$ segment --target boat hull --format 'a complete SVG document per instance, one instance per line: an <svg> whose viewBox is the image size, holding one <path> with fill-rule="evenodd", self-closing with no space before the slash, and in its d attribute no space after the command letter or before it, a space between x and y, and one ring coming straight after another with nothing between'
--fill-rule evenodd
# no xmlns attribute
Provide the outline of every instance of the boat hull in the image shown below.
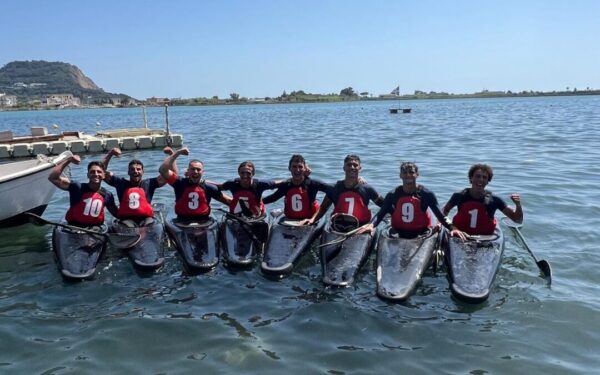
<svg viewBox="0 0 600 375"><path fill-rule="evenodd" d="M107 240L105 236L86 233L58 227L55 227L52 240L54 252L60 272L67 279L79 280L93 278L98 264L107 247Z"/></svg>
<svg viewBox="0 0 600 375"><path fill-rule="evenodd" d="M401 302L409 298L413 293L420 281L423 274L429 266L438 236L430 230L422 235L409 239L391 235L389 227L384 229L377 242L377 293L380 298Z"/></svg>
<svg viewBox="0 0 600 375"><path fill-rule="evenodd" d="M146 270L154 270L159 268L165 263L164 254L164 240L165 235L163 223L155 217L155 221L151 225L138 227L130 227L123 225L120 221L116 220L113 222L112 229L115 233L128 234L140 234L140 241L136 243L133 247L123 250L127 255L135 267Z"/></svg>
<svg viewBox="0 0 600 375"><path fill-rule="evenodd" d="M280 216L273 221L261 265L261 269L265 274L280 276L289 275L292 271L294 266L300 258L310 247L313 241L318 237L322 230L322 220L312 225L297 225L298 220L289 219L284 216Z"/></svg>
<svg viewBox="0 0 600 375"><path fill-rule="evenodd" d="M173 240L186 269L193 272L206 272L211 270L216 267L219 261L218 236L218 222L211 217L207 220L194 223L182 222L172 218L166 221L166 229L169 235Z"/></svg>
<svg viewBox="0 0 600 375"><path fill-rule="evenodd" d="M500 265L504 249L504 237L501 229L497 227L493 235L487 236L472 236L474 240L463 241L455 237L447 237L445 256L450 286L453 295L459 300L470 303L481 303L488 299L492 285Z"/></svg>
<svg viewBox="0 0 600 375"><path fill-rule="evenodd" d="M323 279L323 283L330 286L346 287L352 284L358 272L367 259L371 252L374 236L369 233L351 235L342 242L324 246L320 250ZM321 244L329 243L342 237L346 234L338 232L331 229L329 222L325 228L321 237Z"/></svg>
<svg viewBox="0 0 600 375"><path fill-rule="evenodd" d="M0 227L6 227L20 225L28 222L28 218L25 212L31 212L41 216L57 188L47 179L55 163L57 163L72 155L70 152L66 152L54 158L43 157L10 163L0 164Z"/></svg>

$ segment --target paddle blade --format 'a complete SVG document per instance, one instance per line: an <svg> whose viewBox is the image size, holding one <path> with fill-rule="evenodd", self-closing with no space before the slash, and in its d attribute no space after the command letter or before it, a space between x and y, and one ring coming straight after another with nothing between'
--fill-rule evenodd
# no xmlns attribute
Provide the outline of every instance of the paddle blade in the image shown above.
<svg viewBox="0 0 600 375"><path fill-rule="evenodd" d="M141 235L136 233L127 234L123 233L106 233L107 238L110 244L114 247L120 249L125 249L130 248L138 244L141 239Z"/></svg>
<svg viewBox="0 0 600 375"><path fill-rule="evenodd" d="M541 260L537 262L537 264L539 268L542 272L549 283L551 283L552 273L551 267L549 263L545 260Z"/></svg>

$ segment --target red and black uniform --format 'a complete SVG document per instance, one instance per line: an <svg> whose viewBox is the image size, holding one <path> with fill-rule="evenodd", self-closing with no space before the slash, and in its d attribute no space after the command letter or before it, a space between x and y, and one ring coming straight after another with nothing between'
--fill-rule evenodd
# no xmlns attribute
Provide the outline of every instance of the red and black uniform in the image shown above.
<svg viewBox="0 0 600 375"><path fill-rule="evenodd" d="M371 212L368 207L370 200L374 202L378 199L381 199L380 196L374 188L368 184L358 184L350 188L345 187L343 179L326 190L327 197L333 202L334 206L333 214L340 213L355 216L361 225L365 224L371 220Z"/></svg>
<svg viewBox="0 0 600 375"><path fill-rule="evenodd" d="M386 195L383 205L372 221L372 223L376 226L382 221L386 214L390 214L392 218L391 224L393 229L403 236L410 237L421 234L433 225L428 209L432 211L440 223L442 223L446 228L451 229L451 223L443 214L439 208L437 199L434 193L422 185L418 185L416 191L412 193L408 193L404 192L402 184Z"/></svg>
<svg viewBox="0 0 600 375"><path fill-rule="evenodd" d="M66 214L66 219L69 224L82 227L91 226L98 226L104 224L105 217L104 212L105 207L110 207L116 210L116 206L113 194L101 187L96 191L92 190L87 183L71 182L68 187L70 203L70 207Z"/></svg>
<svg viewBox="0 0 600 375"><path fill-rule="evenodd" d="M319 209L319 204L316 199L317 193L320 191L324 192L332 186L317 180L306 177L300 185L293 184L292 179L289 179L272 194L264 198L263 201L266 204L272 203L285 196L284 213L286 217L294 219L307 219L313 216Z"/></svg>
<svg viewBox="0 0 600 375"><path fill-rule="evenodd" d="M150 217L154 214L151 203L155 191L159 186L158 178L143 179L138 183L134 183L124 178L114 176L104 181L116 189L120 204L119 209L117 214L120 219L131 219L138 220Z"/></svg>
<svg viewBox="0 0 600 375"><path fill-rule="evenodd" d="M265 213L264 203L262 201L262 193L266 190L274 189L280 186L282 184L277 184L275 180L267 180L253 179L250 187L246 188L242 187L239 179L235 179L224 182L220 189L232 192L232 200L230 204L230 212L236 214L242 212L242 209L239 203L240 200L244 200L252 212L253 216L263 216Z"/></svg>
<svg viewBox="0 0 600 375"><path fill-rule="evenodd" d="M174 189L176 200L175 209L178 219L186 220L188 219L192 220L205 219L209 216L211 211L210 202L212 198L218 199L222 197L222 194L215 185L210 184L202 180L197 183L191 182L189 178L178 177L172 175L168 182Z"/></svg>
<svg viewBox="0 0 600 375"><path fill-rule="evenodd" d="M474 199L469 193L469 187L460 192L454 193L446 205L452 207L457 206L458 210L457 214L453 218L453 224L460 230L473 235L488 235L493 234L496 227L497 222L494 216L496 210L504 210L507 206L505 202L499 197L486 190L482 199Z"/></svg>

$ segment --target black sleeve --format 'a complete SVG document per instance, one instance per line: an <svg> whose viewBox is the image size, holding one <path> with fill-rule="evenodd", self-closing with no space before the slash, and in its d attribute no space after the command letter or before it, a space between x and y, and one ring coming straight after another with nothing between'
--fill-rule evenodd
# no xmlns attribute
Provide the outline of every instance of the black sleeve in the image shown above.
<svg viewBox="0 0 600 375"><path fill-rule="evenodd" d="M393 191L386 194L386 195L380 208L376 215L372 218L371 222L374 226L378 226L384 218L386 214L390 214L393 212L394 196Z"/></svg>
<svg viewBox="0 0 600 375"><path fill-rule="evenodd" d="M267 196L262 199L263 203L266 204L272 203L278 200L284 196L286 194L287 190L285 186L281 186L273 193Z"/></svg>

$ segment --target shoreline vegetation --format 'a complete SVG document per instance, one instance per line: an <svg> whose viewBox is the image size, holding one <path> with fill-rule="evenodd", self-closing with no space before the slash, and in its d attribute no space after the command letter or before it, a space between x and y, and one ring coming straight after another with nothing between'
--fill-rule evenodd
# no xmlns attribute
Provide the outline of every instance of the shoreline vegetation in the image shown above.
<svg viewBox="0 0 600 375"><path fill-rule="evenodd" d="M293 91L288 94L284 91L282 95L278 97L252 98L241 97L235 93L230 94L230 98L226 99L221 99L217 97L208 98L202 97L198 98L182 99L179 98L169 99L168 104L173 106L182 105L206 105L241 104L268 104L291 103L315 103L361 101L402 100L454 99L477 98L527 97L546 96L600 95L600 90L591 89L581 90L574 89L572 90L545 92L535 91L525 91L519 92L505 91L492 91L484 90L480 92L468 94L455 94L443 92L430 92L416 91L412 94L396 95L382 95L374 96L368 92L356 93L349 87L341 91L340 94L312 94L301 91Z"/></svg>
<svg viewBox="0 0 600 375"><path fill-rule="evenodd" d="M21 104L14 107L0 107L0 111L15 111L98 108L121 108L145 106L151 107L156 106L188 106L221 105L270 104L351 102L358 101L378 101L387 100L394 101L444 99L506 98L525 97L569 96L592 95L600 95L600 90L588 88L584 90L570 89L549 92L531 91L514 92L510 91L492 91L484 90L480 92L465 94L458 94L430 91L431 92L416 91L412 94L396 95L391 94L375 96L367 92L355 93L352 87L344 88L339 94L316 94L306 93L301 90L283 94L277 97L253 98L242 97L236 93L232 93L229 98L221 98L214 96L210 98L202 97L184 99L180 98L149 98L145 100L140 100L115 104L110 102L104 103L84 104L77 106L63 106L57 107L39 106L28 103Z"/></svg>

